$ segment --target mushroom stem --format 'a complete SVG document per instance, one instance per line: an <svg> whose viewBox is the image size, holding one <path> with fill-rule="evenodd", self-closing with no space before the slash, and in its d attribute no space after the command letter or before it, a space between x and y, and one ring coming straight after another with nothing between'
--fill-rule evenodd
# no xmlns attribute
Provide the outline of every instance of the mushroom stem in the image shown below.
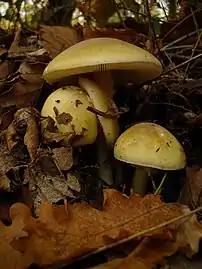
<svg viewBox="0 0 202 269"><path fill-rule="evenodd" d="M101 89L111 98L113 98L115 91L113 87L114 85L113 79L110 71L103 71L101 72L94 72L94 80Z"/></svg>
<svg viewBox="0 0 202 269"><path fill-rule="evenodd" d="M139 193L142 197L146 192L146 191L149 179L149 174L147 170L143 167L139 166L136 166L136 169L135 174L132 181L132 185L133 193Z"/></svg>
<svg viewBox="0 0 202 269"><path fill-rule="evenodd" d="M100 130L100 132L95 143L96 144L97 156L97 161L99 165L99 175L101 179L111 186L113 185L113 177L112 168L109 160L108 147L103 134Z"/></svg>

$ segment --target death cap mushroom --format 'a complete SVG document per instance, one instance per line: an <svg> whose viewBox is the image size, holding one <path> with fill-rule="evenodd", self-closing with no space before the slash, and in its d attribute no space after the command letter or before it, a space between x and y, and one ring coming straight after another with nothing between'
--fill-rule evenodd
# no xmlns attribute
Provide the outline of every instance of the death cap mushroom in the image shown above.
<svg viewBox="0 0 202 269"><path fill-rule="evenodd" d="M54 119L57 127L59 131L63 133L74 132L79 136L85 130L84 134L72 145L79 146L83 145L92 144L96 140L97 134L98 123L97 116L86 109L88 106L92 106L90 99L86 93L79 88L74 86L66 86L58 89L48 96L43 106L41 113L42 117L50 117ZM63 122L59 122L57 118L56 112L57 110L58 115L65 115L63 116L71 119L67 123ZM46 127L44 123L41 128L43 129Z"/></svg>
<svg viewBox="0 0 202 269"><path fill-rule="evenodd" d="M43 75L44 79L49 83L53 83L71 75L85 74L91 72L100 72L112 70L112 77L116 79L119 78L123 79L126 78L128 82L143 82L154 79L160 75L162 71L162 66L158 59L147 51L134 45L118 39L104 37L106 38L94 38L85 40L75 44L58 55L51 61L45 69Z"/></svg>
<svg viewBox="0 0 202 269"><path fill-rule="evenodd" d="M135 165L146 167L155 168L163 170L176 170L183 169L186 164L186 157L184 151L182 147L176 138L167 130L161 126L156 124L147 122L143 122L134 125L121 134L117 140L114 147L114 154L115 158L121 161Z"/></svg>

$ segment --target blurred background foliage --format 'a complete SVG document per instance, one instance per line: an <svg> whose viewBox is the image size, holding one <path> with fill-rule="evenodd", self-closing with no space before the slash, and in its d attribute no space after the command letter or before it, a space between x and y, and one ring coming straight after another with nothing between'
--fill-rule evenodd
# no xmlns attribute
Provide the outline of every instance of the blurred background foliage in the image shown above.
<svg viewBox="0 0 202 269"><path fill-rule="evenodd" d="M0 28L9 31L13 31L17 25L20 25L31 30L37 30L40 24L67 26L72 26L87 25L93 27L106 27L110 26L116 28L122 28L132 24L147 24L149 19L152 22L157 35L158 35L162 23L165 22L178 20L184 17L194 10L201 8L201 3L194 0L123 0L75 0L4 0L0 2Z"/></svg>

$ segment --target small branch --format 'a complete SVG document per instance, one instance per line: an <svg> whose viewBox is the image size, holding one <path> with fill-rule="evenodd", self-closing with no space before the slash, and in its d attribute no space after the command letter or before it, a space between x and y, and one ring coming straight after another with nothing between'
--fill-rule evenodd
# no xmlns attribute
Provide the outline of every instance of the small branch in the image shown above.
<svg viewBox="0 0 202 269"><path fill-rule="evenodd" d="M184 62L179 64L179 65L176 66L163 73L162 75L168 74L168 73L177 69L190 62L198 58L202 57L202 53L201 53L197 55L192 58L191 58Z"/></svg>
<svg viewBox="0 0 202 269"><path fill-rule="evenodd" d="M164 41L166 38L167 37L179 26L185 21L192 16L194 15L190 14L178 23L169 31L168 32L163 38ZM195 13L201 10L199 9L196 10L192 13Z"/></svg>
<svg viewBox="0 0 202 269"><path fill-rule="evenodd" d="M106 113L99 110L93 107L88 106L87 109L89 111L99 116L105 117L108 118L113 118L117 117L116 118L123 114L127 113L129 109L125 108L122 108L123 111L111 113Z"/></svg>

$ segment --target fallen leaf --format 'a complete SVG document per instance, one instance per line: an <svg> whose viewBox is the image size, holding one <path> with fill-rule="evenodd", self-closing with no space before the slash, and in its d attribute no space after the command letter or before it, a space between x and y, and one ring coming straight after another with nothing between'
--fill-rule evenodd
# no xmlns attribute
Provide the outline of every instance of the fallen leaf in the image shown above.
<svg viewBox="0 0 202 269"><path fill-rule="evenodd" d="M44 44L44 47L49 54L50 58L52 59L54 58L60 53L64 50L77 43L82 40L81 39L76 30L72 28L68 27L56 26L51 26L43 25L45 26L41 26L40 34Z"/></svg>
<svg viewBox="0 0 202 269"><path fill-rule="evenodd" d="M67 175L67 183L70 189L79 193L81 190L81 186L79 182L79 178L78 174L74 174L70 172L68 172Z"/></svg>
<svg viewBox="0 0 202 269"><path fill-rule="evenodd" d="M59 132L56 125L55 126L55 122L51 117L47 117L41 121L41 125L45 126L44 127L44 130L42 134L43 138L43 142L47 144L50 144L54 142L60 142L64 140L66 141L66 144L71 144L71 142L75 137L76 136L75 132L69 132L63 133Z"/></svg>
<svg viewBox="0 0 202 269"><path fill-rule="evenodd" d="M14 106L9 106L7 107L1 107L0 110L0 130L4 130L8 128L8 127L11 123L13 119L13 116L16 110L16 107Z"/></svg>
<svg viewBox="0 0 202 269"><path fill-rule="evenodd" d="M43 202L48 201L54 203L58 202L58 201L66 199L68 197L75 198L68 186L67 180L64 176L58 169L50 151L40 149L37 153L37 158L35 161L35 163L29 166L25 173L25 179L24 183L29 182L29 188L32 194L33 202L36 214L38 211L39 207Z"/></svg>
<svg viewBox="0 0 202 269"><path fill-rule="evenodd" d="M190 221L185 221L179 228L177 231L175 239L179 246L180 246L181 252L185 253L187 257L191 257L199 251L199 244L200 240L202 237L202 226L197 220L195 215L194 215L188 220Z"/></svg>
<svg viewBox="0 0 202 269"><path fill-rule="evenodd" d="M7 147L6 139L2 136L0 136L0 174L3 175L4 175L13 168L19 166L19 162L18 161L10 152Z"/></svg>
<svg viewBox="0 0 202 269"><path fill-rule="evenodd" d="M116 4L114 1L110 0L99 0L85 1L77 0L77 7L84 13L84 17L86 16L93 17L96 19L99 24L104 25L106 24L108 20L116 11Z"/></svg>
<svg viewBox="0 0 202 269"><path fill-rule="evenodd" d="M77 204L62 206L53 206L48 202L43 203L40 208L39 218L33 219L29 210L24 204L15 204L11 207L10 216L12 220L12 224L7 227L0 224L0 244L5 246L5 248L0 247L1 251L0 256L1 263L2 268L13 269L13 260L18 252L23 253L23 258L18 260L24 265L20 269L26 268L23 262L27 260L40 266L55 265L64 263L71 261L75 258L107 245L108 240L106 238L116 241L165 222L183 214L182 206L178 204L164 204L158 195L147 195L143 198L136 194L128 198L116 191L111 189L106 189L104 192L105 197L103 211L97 210L86 204ZM163 234L178 229L182 222L168 225L151 233L144 236L154 239L156 235ZM1 261L4 261L3 257L7 255L8 248L12 246L9 250L10 260L5 264ZM6 253L4 254L4 248Z"/></svg>
<svg viewBox="0 0 202 269"><path fill-rule="evenodd" d="M12 76L14 76L14 77L10 83L10 88L0 96L0 104L2 107L6 107L14 105L18 106L18 108L23 107L27 107L32 105L38 95L38 91L40 90L43 85L44 82L42 78L42 74L45 67L45 65L41 63L40 64L36 63L31 63L23 62L19 67L18 72Z"/></svg>
<svg viewBox="0 0 202 269"><path fill-rule="evenodd" d="M84 39L95 38L103 37L107 37L119 39L136 45L139 45L140 41L139 36L136 31L135 31L131 29L117 29L109 27L105 28L93 28L93 29L88 26L85 26L83 31Z"/></svg>
<svg viewBox="0 0 202 269"><path fill-rule="evenodd" d="M57 164L60 168L62 170L66 171L70 169L72 167L73 163L73 153L71 145L66 147L56 148L52 149L53 154L53 158L54 158Z"/></svg>
<svg viewBox="0 0 202 269"><path fill-rule="evenodd" d="M96 266L90 269L115 269L113 268L120 269L126 268L129 269L152 269L158 263L162 263L165 257L170 256L175 253L178 249L178 248L177 244L171 241L168 241L152 239L136 253L136 249L125 258L120 259L114 259L106 263ZM138 245L137 248L139 247Z"/></svg>
<svg viewBox="0 0 202 269"><path fill-rule="evenodd" d="M8 147L10 151L17 143L16 137L18 136L19 138L23 139L24 143L25 147L26 146L30 156L30 157L33 162L38 146L38 129L36 121L35 112L32 108L22 108L15 113L13 122L12 122L8 128L6 136Z"/></svg>
<svg viewBox="0 0 202 269"><path fill-rule="evenodd" d="M181 191L180 202L192 208L202 205L202 169L200 168L196 168L188 167L186 171L187 176L186 181Z"/></svg>
<svg viewBox="0 0 202 269"><path fill-rule="evenodd" d="M2 175L1 177L0 175L0 191L4 190L5 191L10 191L10 180L9 179L6 175Z"/></svg>

